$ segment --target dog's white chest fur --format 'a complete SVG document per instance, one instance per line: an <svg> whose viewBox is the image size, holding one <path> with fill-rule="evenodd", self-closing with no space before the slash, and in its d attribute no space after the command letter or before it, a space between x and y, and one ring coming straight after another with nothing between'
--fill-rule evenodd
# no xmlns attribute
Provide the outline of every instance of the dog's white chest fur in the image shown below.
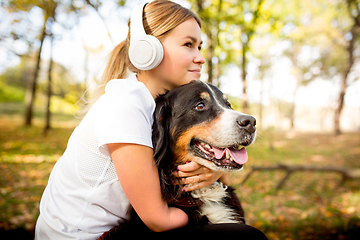
<svg viewBox="0 0 360 240"><path fill-rule="evenodd" d="M226 205L224 203L225 197L227 197L227 191L226 193L227 186L225 186L220 182L215 182L208 186L191 192L192 197L200 199L203 203L199 211L202 216L206 216L212 224L221 223L240 223L236 219L236 213Z"/></svg>

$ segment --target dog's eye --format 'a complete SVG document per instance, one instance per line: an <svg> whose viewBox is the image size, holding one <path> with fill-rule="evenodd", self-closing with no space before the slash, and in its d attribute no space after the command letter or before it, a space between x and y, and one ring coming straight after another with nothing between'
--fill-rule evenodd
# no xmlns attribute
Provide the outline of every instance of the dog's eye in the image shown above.
<svg viewBox="0 0 360 240"><path fill-rule="evenodd" d="M232 107L229 101L227 101L225 102L228 107L231 108L232 108Z"/></svg>
<svg viewBox="0 0 360 240"><path fill-rule="evenodd" d="M205 104L201 102L202 103L198 103L195 107L195 108L197 111L201 111L205 110Z"/></svg>

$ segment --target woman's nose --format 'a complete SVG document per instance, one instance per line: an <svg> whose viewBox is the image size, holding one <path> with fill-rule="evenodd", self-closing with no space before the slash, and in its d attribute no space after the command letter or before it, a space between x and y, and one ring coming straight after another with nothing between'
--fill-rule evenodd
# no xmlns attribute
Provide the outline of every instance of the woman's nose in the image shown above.
<svg viewBox="0 0 360 240"><path fill-rule="evenodd" d="M195 57L194 58L194 62L199 64L203 64L205 63L205 59L199 50L198 52L197 50L197 53Z"/></svg>

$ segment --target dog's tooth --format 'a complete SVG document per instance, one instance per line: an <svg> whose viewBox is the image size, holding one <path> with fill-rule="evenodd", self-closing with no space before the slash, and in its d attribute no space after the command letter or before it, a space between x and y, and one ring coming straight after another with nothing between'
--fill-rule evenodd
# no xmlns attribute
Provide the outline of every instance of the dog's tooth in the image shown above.
<svg viewBox="0 0 360 240"><path fill-rule="evenodd" d="M230 157L230 161L233 162L234 161L232 157Z"/></svg>
<svg viewBox="0 0 360 240"><path fill-rule="evenodd" d="M226 149L226 157L225 155L226 159L230 159L230 154L228 149Z"/></svg>
<svg viewBox="0 0 360 240"><path fill-rule="evenodd" d="M205 144L205 146L208 150L209 149L211 148L209 144Z"/></svg>
<svg viewBox="0 0 360 240"><path fill-rule="evenodd" d="M238 150L240 150L244 148L244 147L240 145L238 148Z"/></svg>

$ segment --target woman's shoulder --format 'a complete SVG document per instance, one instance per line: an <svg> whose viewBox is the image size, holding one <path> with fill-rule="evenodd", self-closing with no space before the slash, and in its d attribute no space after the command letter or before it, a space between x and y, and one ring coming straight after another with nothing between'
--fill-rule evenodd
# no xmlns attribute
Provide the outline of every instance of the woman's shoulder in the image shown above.
<svg viewBox="0 0 360 240"><path fill-rule="evenodd" d="M152 112L155 107L155 102L150 92L142 82L138 81L135 75L131 75L126 79L116 79L110 80L107 84L105 88L105 93L102 98L103 98L103 104L108 104L112 105L114 104L118 105L118 104L130 106L138 105L139 107L148 109Z"/></svg>
<svg viewBox="0 0 360 240"><path fill-rule="evenodd" d="M105 94L112 94L114 93L118 95L120 93L128 93L128 94L132 93L149 93L144 96L148 98L148 94L151 96L150 92L149 91L143 83L137 80L136 75L132 74L127 78L125 79L113 79L109 81L106 85L105 90Z"/></svg>

